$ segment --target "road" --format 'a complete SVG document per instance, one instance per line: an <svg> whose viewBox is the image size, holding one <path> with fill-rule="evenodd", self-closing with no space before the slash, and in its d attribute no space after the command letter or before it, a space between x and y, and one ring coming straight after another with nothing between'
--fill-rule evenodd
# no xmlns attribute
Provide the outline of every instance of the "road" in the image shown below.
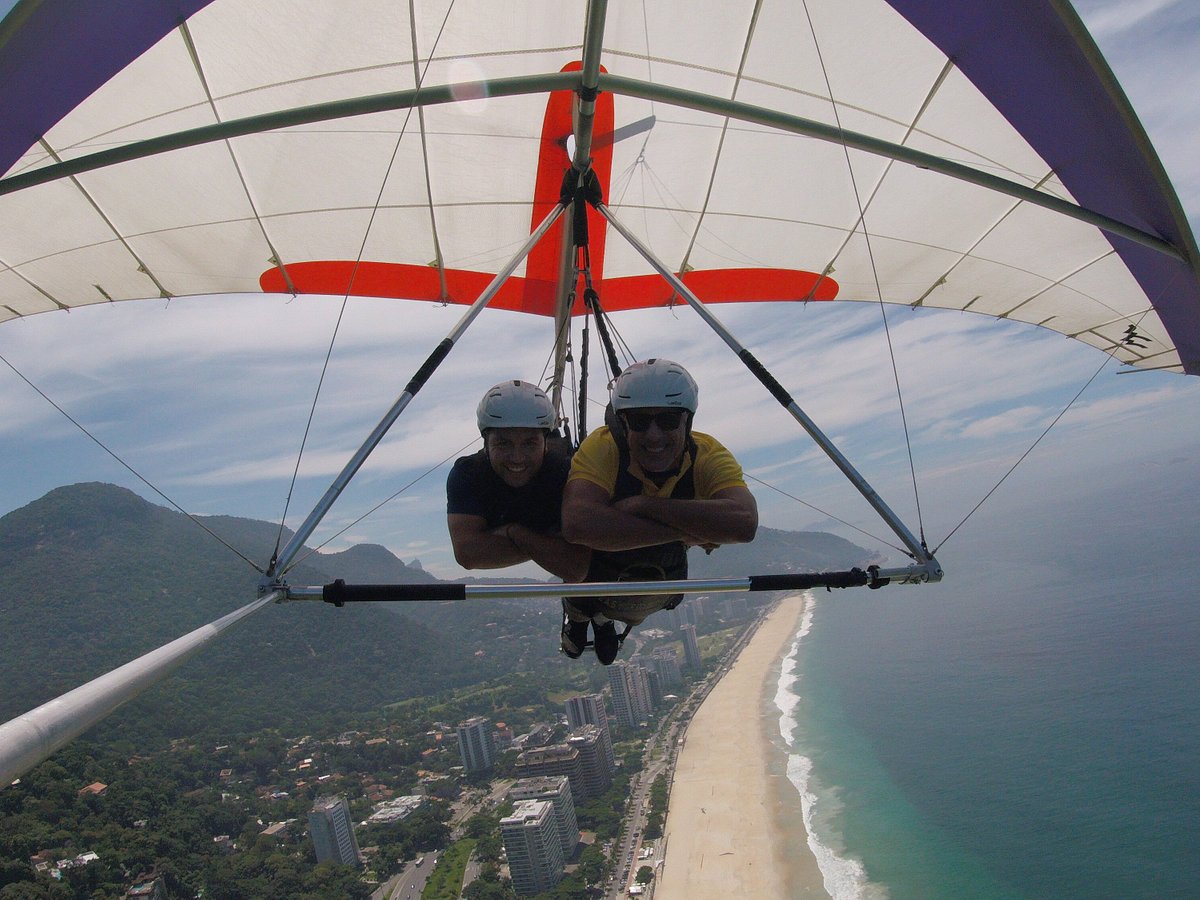
<svg viewBox="0 0 1200 900"><path fill-rule="evenodd" d="M426 882L432 873L440 855L440 850L420 857L420 865L415 861L407 863L401 872L393 876L383 885L372 894L372 900L419 900Z"/></svg>

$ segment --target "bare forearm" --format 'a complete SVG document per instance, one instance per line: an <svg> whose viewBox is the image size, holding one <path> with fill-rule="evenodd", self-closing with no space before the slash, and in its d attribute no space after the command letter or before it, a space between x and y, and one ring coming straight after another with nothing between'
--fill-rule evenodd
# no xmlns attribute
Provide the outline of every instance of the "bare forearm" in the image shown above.
<svg viewBox="0 0 1200 900"><path fill-rule="evenodd" d="M690 536L674 528L649 518L627 512L607 504L590 504L569 516L564 509L564 535L571 540L597 550L611 551L632 549L677 541L691 541Z"/></svg>
<svg viewBox="0 0 1200 900"><path fill-rule="evenodd" d="M630 510L636 515L647 518L688 537L694 543L717 544L745 543L753 540L758 524L757 511L753 504L730 498L690 500L649 497L638 497Z"/></svg>
<svg viewBox="0 0 1200 900"><path fill-rule="evenodd" d="M460 565L469 570L503 568L529 561L531 556L505 535L496 531L489 531L472 535L469 540L462 540L454 543L455 559Z"/></svg>
<svg viewBox="0 0 1200 900"><path fill-rule="evenodd" d="M569 583L582 581L587 572L591 554L589 548L568 542L558 535L540 533L520 525L510 525L505 530L509 539L517 549L542 568Z"/></svg>

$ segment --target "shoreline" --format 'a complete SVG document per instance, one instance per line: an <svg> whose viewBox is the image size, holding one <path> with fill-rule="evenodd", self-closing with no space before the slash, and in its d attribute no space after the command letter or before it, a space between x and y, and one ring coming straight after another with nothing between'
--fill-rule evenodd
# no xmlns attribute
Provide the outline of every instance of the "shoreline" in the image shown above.
<svg viewBox="0 0 1200 900"><path fill-rule="evenodd" d="M774 703L783 662L799 629L806 602L801 594L783 598L761 621L752 637L692 718L676 763L662 842L664 862L653 889L658 900L693 900L702 896L827 897L822 873L808 844L800 796L787 777L787 755L777 742L780 712Z"/></svg>

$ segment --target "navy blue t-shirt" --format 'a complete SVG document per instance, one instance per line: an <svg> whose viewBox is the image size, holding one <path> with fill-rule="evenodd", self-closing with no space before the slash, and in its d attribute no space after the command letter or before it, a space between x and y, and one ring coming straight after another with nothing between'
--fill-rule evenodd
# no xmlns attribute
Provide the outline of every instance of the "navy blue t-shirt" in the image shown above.
<svg viewBox="0 0 1200 900"><path fill-rule="evenodd" d="M561 506L563 492L570 468L570 459L548 450L540 470L530 483L520 488L514 488L506 484L492 469L483 449L474 454L457 459L447 479L447 513L482 516L490 529L511 523L520 524L540 533L558 533L561 529Z"/></svg>

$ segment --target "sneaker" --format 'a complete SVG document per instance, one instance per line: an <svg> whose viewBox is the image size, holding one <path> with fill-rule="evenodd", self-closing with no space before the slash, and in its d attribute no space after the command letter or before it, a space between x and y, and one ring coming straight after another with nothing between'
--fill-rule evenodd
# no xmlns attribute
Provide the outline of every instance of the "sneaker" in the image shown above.
<svg viewBox="0 0 1200 900"><path fill-rule="evenodd" d="M564 603L563 625L561 630L560 645L562 652L572 659L576 659L581 656L587 642L588 628L588 622L575 622L567 617Z"/></svg>
<svg viewBox="0 0 1200 900"><path fill-rule="evenodd" d="M595 652L598 659L603 665L610 665L617 657L621 643L617 635L614 622L610 620L600 625L593 626Z"/></svg>

